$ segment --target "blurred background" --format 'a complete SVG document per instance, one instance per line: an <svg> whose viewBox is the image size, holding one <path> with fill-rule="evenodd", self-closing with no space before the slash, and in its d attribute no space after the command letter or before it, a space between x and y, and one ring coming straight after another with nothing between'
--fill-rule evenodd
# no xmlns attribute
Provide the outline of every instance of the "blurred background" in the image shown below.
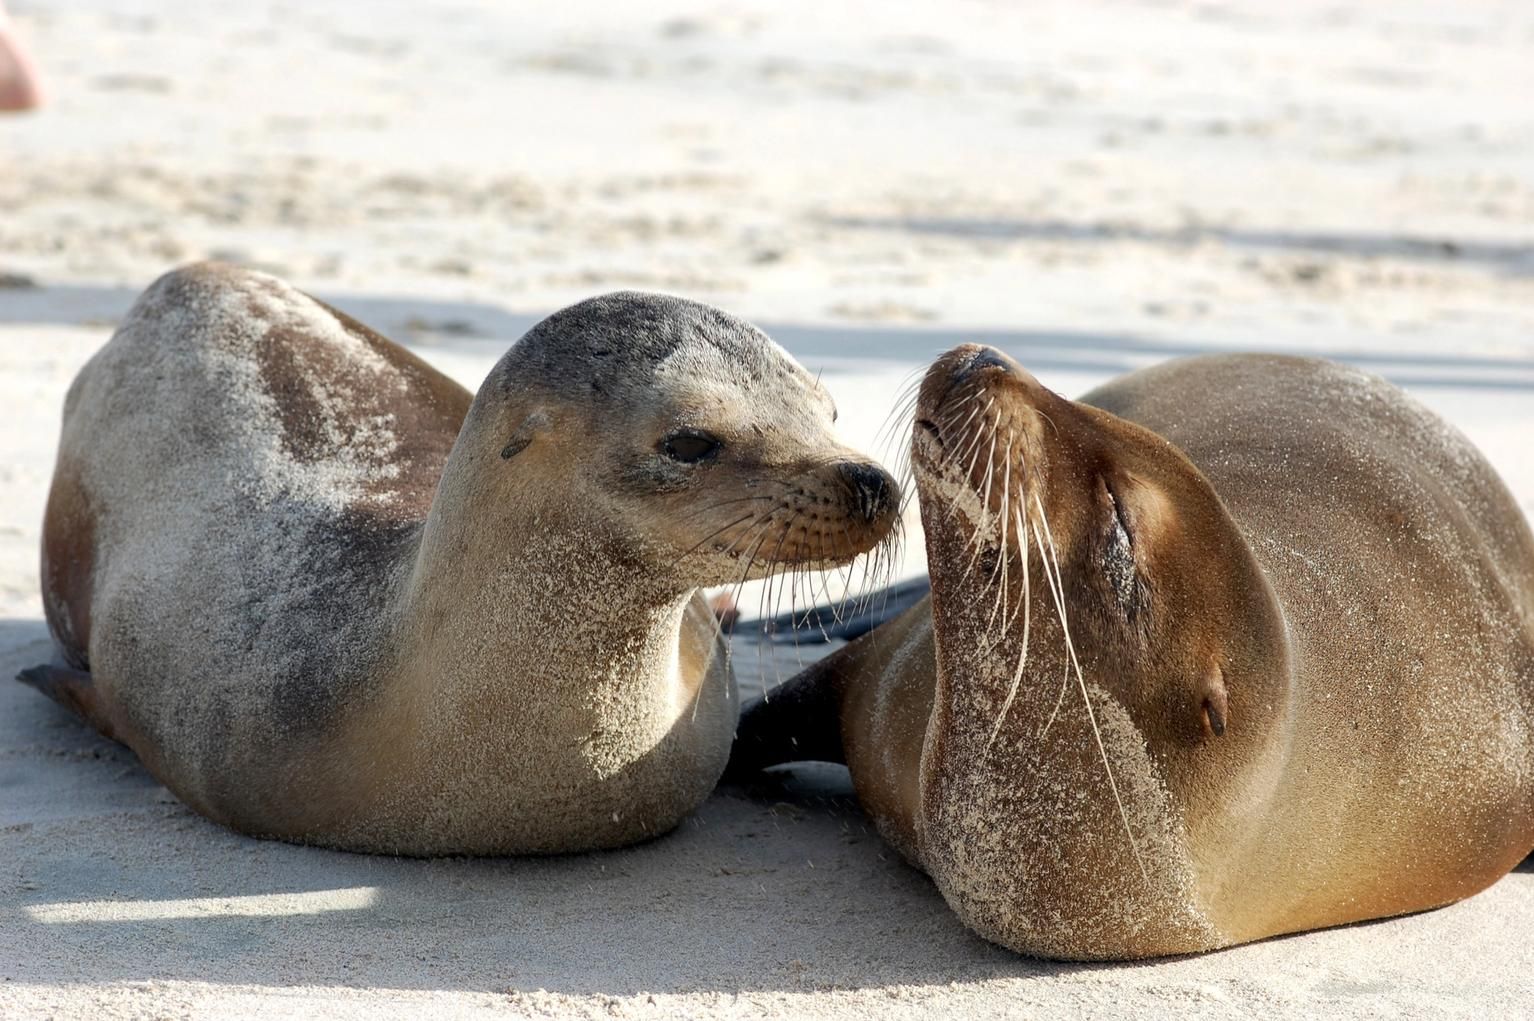
<svg viewBox="0 0 1534 1021"><path fill-rule="evenodd" d="M473 388L495 357L535 319L577 298L620 287L665 290L716 303L758 322L831 384L849 440L871 447L903 379L949 345L976 338L998 344L1065 394L1159 358L1212 349L1299 350L1352 360L1406 385L1473 433L1534 513L1534 472L1526 446L1534 426L1534 5L1526 2L925 2L406 3L395 0L314 4L253 0L176 5L138 0L11 1L12 13L41 66L50 100L38 113L0 117L0 396L28 430L4 430L23 531L34 530L48 469L61 388L140 289L171 265L211 256L257 266L289 278L416 348ZM914 542L904 573L920 572L919 527Z"/></svg>

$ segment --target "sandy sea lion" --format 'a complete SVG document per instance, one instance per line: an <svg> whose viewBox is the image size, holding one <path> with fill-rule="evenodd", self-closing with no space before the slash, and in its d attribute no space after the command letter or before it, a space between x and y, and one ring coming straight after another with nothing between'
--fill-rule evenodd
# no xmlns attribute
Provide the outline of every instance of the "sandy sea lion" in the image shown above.
<svg viewBox="0 0 1534 1021"><path fill-rule="evenodd" d="M931 876L964 922L984 937L1029 955L1074 959L1123 959L1208 950L1257 938L1442 906L1486 888L1534 848L1534 538L1509 492L1465 437L1393 386L1353 369L1315 359L1227 355L1172 362L1128 375L1073 402L1054 395L999 351L965 345L940 359L921 382L911 452L930 560L931 598L823 660L744 714L732 773L797 758L846 759L860 799L888 839Z"/></svg>
<svg viewBox="0 0 1534 1021"><path fill-rule="evenodd" d="M697 588L762 575L777 566L843 563L890 534L897 500L891 478L832 439L833 403L817 381L754 327L704 304L628 292L588 300L544 319L505 354L474 397L408 352L270 276L209 263L175 271L153 284L71 386L44 529L42 583L47 619L64 662L23 676L137 753L158 778L197 811L246 833L357 850L407 854L556 852L621 845L666 831L708 794L724 765L736 720L736 693L716 624Z"/></svg>

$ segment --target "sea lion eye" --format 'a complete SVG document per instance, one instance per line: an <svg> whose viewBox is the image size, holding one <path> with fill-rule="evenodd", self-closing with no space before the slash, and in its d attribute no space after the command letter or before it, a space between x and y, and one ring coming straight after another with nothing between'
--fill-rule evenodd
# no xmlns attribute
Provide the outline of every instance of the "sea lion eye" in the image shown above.
<svg viewBox="0 0 1534 1021"><path fill-rule="evenodd" d="M1122 504L1110 485L1105 480L1103 484L1113 515L1112 526L1107 538L1107 546L1104 558L1104 569L1109 582L1122 605L1133 615L1135 604L1137 571L1133 549L1133 539Z"/></svg>
<svg viewBox="0 0 1534 1021"><path fill-rule="evenodd" d="M698 463L713 457L721 447L720 441L707 433L694 430L686 430L669 435L662 440L661 449L668 458L684 463Z"/></svg>

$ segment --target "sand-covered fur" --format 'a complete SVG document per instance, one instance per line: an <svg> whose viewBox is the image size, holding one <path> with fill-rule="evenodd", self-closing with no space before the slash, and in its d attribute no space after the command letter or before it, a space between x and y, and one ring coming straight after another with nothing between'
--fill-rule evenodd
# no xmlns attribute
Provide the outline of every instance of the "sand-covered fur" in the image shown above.
<svg viewBox="0 0 1534 1021"><path fill-rule="evenodd" d="M831 438L832 405L820 385L760 332L716 310L678 299L627 292L590 300L547 319L507 352L476 397L357 323L267 275L207 263L170 273L149 289L71 388L44 535L44 603L66 667L28 677L133 749L178 796L211 817L251 833L356 849L416 854L551 851L618 845L667 831L708 793L723 766L735 721L736 694L716 625L695 589L764 574L777 565L846 562L890 533L896 499L892 482Z"/></svg>
<svg viewBox="0 0 1534 1021"><path fill-rule="evenodd" d="M1132 958L1206 950L1278 934L1438 907L1485 889L1534 849L1534 537L1504 484L1464 436L1400 391L1371 375L1321 360L1225 355L1176 361L1129 375L1072 402L1054 395L1002 354L968 344L937 361L920 387L912 454L929 551L932 599L840 651L746 714L741 739L752 749L803 726L778 709L830 692L858 795L889 839L932 877L964 922L988 938L1031 955L1079 959Z"/></svg>

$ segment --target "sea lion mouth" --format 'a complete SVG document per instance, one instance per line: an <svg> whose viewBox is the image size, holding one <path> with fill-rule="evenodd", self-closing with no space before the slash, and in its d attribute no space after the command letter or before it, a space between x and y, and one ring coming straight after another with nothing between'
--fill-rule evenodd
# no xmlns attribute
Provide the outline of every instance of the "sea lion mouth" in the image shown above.
<svg viewBox="0 0 1534 1021"><path fill-rule="evenodd" d="M941 357L927 372L918 391L911 441L911 462L921 488L942 493L951 510L963 513L979 535L1001 534L1001 519L1020 509L1025 519L1031 511L1026 501L1034 485L1039 411L1034 406L1032 388L1043 389L1023 370L998 350L967 344Z"/></svg>

